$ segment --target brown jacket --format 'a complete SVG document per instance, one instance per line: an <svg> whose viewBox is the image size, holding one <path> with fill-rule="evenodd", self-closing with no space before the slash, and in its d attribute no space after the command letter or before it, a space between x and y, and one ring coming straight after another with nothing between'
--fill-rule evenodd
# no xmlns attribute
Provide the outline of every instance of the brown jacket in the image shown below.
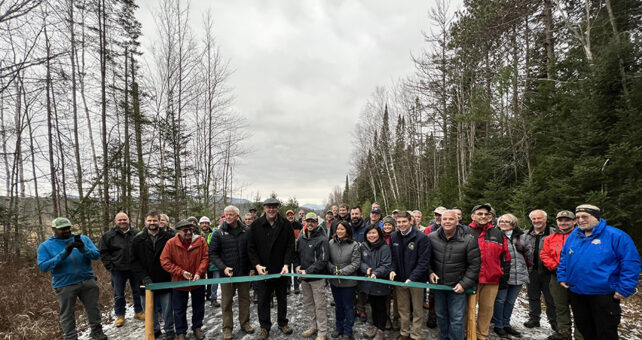
<svg viewBox="0 0 642 340"><path fill-rule="evenodd" d="M188 249L184 247L178 235L176 235L167 242L160 257L161 264L164 270L171 274L172 281L187 281L183 276L183 272L187 271L194 275L199 274L202 279L206 278L206 271L209 265L208 252L208 247L204 238L198 235L193 235L191 244ZM180 290L190 291L199 287L197 286L191 286L193 287L176 288Z"/></svg>

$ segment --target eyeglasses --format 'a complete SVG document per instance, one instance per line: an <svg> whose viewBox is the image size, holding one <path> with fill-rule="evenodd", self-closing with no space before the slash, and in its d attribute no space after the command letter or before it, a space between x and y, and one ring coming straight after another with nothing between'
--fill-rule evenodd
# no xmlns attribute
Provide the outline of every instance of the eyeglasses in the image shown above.
<svg viewBox="0 0 642 340"><path fill-rule="evenodd" d="M576 218L579 219L591 219L589 218L593 215L576 215Z"/></svg>
<svg viewBox="0 0 642 340"><path fill-rule="evenodd" d="M485 213L481 212L479 213L475 213L476 216L492 216L492 214L490 213Z"/></svg>
<svg viewBox="0 0 642 340"><path fill-rule="evenodd" d="M182 228L177 231L181 231L185 233L191 233L193 232L192 228Z"/></svg>
<svg viewBox="0 0 642 340"><path fill-rule="evenodd" d="M499 220L501 221L498 221L498 223L502 224L506 223L504 224L510 224L510 221L503 220Z"/></svg>

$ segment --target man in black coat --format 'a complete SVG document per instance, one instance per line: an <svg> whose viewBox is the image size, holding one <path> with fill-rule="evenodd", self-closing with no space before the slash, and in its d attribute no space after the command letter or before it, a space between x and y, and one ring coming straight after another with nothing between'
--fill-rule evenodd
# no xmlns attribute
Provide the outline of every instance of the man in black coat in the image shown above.
<svg viewBox="0 0 642 340"><path fill-rule="evenodd" d="M250 229L240 221L239 216L240 210L235 206L231 205L224 208L225 220L220 227L213 235L208 254L211 262L227 277L233 277L254 275L255 271L250 266L247 254L247 241ZM250 282L242 282L238 283L221 283L221 289L222 293L223 339L232 339L233 321L233 312L232 307L234 294L238 291L239 315L239 324L244 333L253 333L254 329L250 326Z"/></svg>
<svg viewBox="0 0 642 340"><path fill-rule="evenodd" d="M147 214L145 221L145 228L134 237L131 244L131 268L138 282L147 285L151 283L166 282L171 281L171 275L162 268L160 261L160 256L166 243L172 236L170 233L160 228L160 222L159 212L152 211ZM162 313L164 322L165 339L173 339L175 335L171 293L171 289L165 290L158 290L154 292L154 334L157 339L161 334L160 323L157 317L158 313ZM141 296L144 296L145 288L140 288Z"/></svg>
<svg viewBox="0 0 642 340"><path fill-rule="evenodd" d="M289 264L293 262L295 238L291 224L278 213L280 202L274 198L268 198L263 202L265 214L259 218L251 225L248 243L248 256L251 264L256 270L259 275L288 273ZM267 339L271 327L270 308L270 302L272 298L272 292L276 293L278 306L277 319L279 329L285 334L291 334L293 330L288 324L287 313L287 296L286 289L288 282L287 276L275 279L258 281L259 300L258 305L258 312L261 329L257 337L259 339Z"/></svg>
<svg viewBox="0 0 642 340"><path fill-rule="evenodd" d="M123 212L119 212L115 217L115 222L116 226L102 235L99 245L100 257L105 267L111 274L111 281L114 292L114 308L116 319L113 324L117 327L124 325L125 319L126 302L125 299L125 287L128 280L132 291L134 306L134 318L144 321L144 314L138 288L138 283L131 270L130 259L131 242L134 237L140 231L130 226L129 217Z"/></svg>

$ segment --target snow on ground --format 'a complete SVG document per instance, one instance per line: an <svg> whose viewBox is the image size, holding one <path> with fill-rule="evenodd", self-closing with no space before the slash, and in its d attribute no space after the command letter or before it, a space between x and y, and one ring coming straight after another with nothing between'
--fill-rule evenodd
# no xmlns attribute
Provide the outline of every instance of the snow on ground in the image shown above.
<svg viewBox="0 0 642 340"><path fill-rule="evenodd" d="M294 333L289 336L282 334L276 327L276 304L272 311L272 318L273 326L269 338L277 340L294 339L304 339L300 334L308 328L309 317L302 303L302 295L292 293L288 298L288 317L290 326L294 329ZM510 325L523 334L522 339L529 339L538 340L545 339L553 332L548 324L544 311L540 320L541 328L527 329L522 325L528 318L528 301L525 291L521 292L516 303ZM103 329L110 339L135 340L144 339L144 322L133 318L133 306L128 304L127 308L125 325L119 328L114 327L112 323L114 319L112 310L102 318L110 323L103 324ZM203 330L207 333L206 339L222 339L222 317L221 308L213 307L208 300L206 304ZM256 305L252 304L250 320L252 325L256 330L254 334L244 334L238 326L238 314L237 301L235 296L234 301L234 328L233 333L235 339L247 340L254 339L259 329ZM631 318L623 318L620 328L622 338L633 340L642 340L642 330L637 321ZM329 287L326 291L328 311L328 339L332 339L329 335L334 328L334 307L329 304L332 299ZM357 319L354 326L354 334L356 339L363 339L363 333L369 324L361 322ZM437 329L429 329L424 326L423 333L423 339L437 339ZM639 314L631 310L634 306L630 304L623 303L623 315ZM394 331L389 331L385 333L387 339L394 339L399 333ZM89 340L89 330L85 330L81 335L80 340ZM499 339L492 331L492 324L489 339ZM191 306L188 310L188 324L191 325ZM187 339L195 339L190 329L187 335ZM424 310L426 318L428 310Z"/></svg>

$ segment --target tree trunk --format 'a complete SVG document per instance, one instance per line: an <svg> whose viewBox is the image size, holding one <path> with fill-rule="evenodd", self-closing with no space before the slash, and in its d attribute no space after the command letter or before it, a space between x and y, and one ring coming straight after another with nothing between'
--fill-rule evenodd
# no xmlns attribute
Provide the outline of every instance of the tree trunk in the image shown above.
<svg viewBox="0 0 642 340"><path fill-rule="evenodd" d="M57 187L56 184L56 169L54 164L53 137L53 133L54 131L52 119L53 113L52 114L51 93L52 89L51 78L51 65L50 61L51 57L50 50L50 44L46 24L44 30L46 45L47 60L46 65L46 99L47 115L48 137L48 150L52 196L53 216L60 216Z"/></svg>

